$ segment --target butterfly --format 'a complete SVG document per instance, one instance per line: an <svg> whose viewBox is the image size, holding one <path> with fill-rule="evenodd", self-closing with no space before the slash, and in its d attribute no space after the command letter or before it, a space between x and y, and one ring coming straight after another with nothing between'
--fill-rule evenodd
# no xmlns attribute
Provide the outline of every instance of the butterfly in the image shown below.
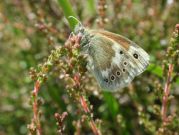
<svg viewBox="0 0 179 135"><path fill-rule="evenodd" d="M146 69L149 64L149 55L140 47L137 44L125 37L108 31L100 30L95 30L87 29L80 24L78 25L77 25L74 31L74 34L77 35L81 37L80 44L81 51L86 54L87 54L88 58L87 59L88 64L87 65L87 69L91 72L92 72L98 83L103 90L111 91L115 91L124 87L128 86L134 78L134 77L139 75L140 74Z"/></svg>

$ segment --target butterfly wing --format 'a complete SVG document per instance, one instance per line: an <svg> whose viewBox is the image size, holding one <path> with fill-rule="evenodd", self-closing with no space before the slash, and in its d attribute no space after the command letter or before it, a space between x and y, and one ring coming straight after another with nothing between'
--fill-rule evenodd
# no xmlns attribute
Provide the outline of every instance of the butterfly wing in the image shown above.
<svg viewBox="0 0 179 135"><path fill-rule="evenodd" d="M89 62L88 69L93 72L94 75L98 82L102 88L107 90L112 91L122 88L128 85L134 78L136 76L143 72L145 70L149 63L149 55L141 48L135 44L135 43L124 37L110 32L104 31L89 31L94 35L90 42L89 53Z"/></svg>

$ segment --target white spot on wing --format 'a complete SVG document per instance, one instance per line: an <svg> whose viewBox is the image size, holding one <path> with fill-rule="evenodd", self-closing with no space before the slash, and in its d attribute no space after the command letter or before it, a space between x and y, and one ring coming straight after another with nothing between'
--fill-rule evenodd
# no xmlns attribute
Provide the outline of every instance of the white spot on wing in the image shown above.
<svg viewBox="0 0 179 135"><path fill-rule="evenodd" d="M112 58L112 63L115 64L119 65L121 61L121 54L118 53L122 50L121 49L120 46L116 43L114 43L112 47L112 48L115 52L115 57Z"/></svg>
<svg viewBox="0 0 179 135"><path fill-rule="evenodd" d="M109 69L101 71L102 76L104 77L108 77L109 71Z"/></svg>

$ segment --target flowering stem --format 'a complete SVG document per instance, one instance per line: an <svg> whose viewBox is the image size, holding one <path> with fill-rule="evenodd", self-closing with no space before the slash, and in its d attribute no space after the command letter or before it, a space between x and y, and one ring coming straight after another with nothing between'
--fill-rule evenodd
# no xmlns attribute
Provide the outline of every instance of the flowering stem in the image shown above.
<svg viewBox="0 0 179 135"><path fill-rule="evenodd" d="M90 125L92 130L95 135L100 135L99 130L98 130L94 121L94 120L91 119L90 121Z"/></svg>
<svg viewBox="0 0 179 135"><path fill-rule="evenodd" d="M163 122L167 121L167 114L166 116L167 110L167 106L168 98L170 91L171 76L173 71L173 64L169 64L169 68L168 72L167 79L164 90L164 94L162 102L162 108L161 113Z"/></svg>
<svg viewBox="0 0 179 135"><path fill-rule="evenodd" d="M81 107L82 106L85 112L85 113L90 114L90 110L87 103L82 95L80 98ZM99 130L98 130L94 121L90 116L90 126L94 134L95 135L100 135Z"/></svg>
<svg viewBox="0 0 179 135"><path fill-rule="evenodd" d="M68 113L66 112L61 113L63 114L55 113L55 115L54 115L57 122L58 128L58 133L61 135L65 134L64 133L65 127L63 124L64 124L64 120L68 115Z"/></svg>
<svg viewBox="0 0 179 135"><path fill-rule="evenodd" d="M34 114L33 119L34 117L34 122L36 123L37 129L36 128L37 135L42 135L42 131L39 117L38 100L37 102L39 87L40 89L40 82L38 81L36 81L34 86L33 93L33 116Z"/></svg>

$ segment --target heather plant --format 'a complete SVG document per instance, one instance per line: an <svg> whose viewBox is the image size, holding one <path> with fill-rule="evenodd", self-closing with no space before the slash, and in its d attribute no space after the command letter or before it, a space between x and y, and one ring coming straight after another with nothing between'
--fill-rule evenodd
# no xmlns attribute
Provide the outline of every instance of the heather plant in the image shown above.
<svg viewBox="0 0 179 135"><path fill-rule="evenodd" d="M133 1L129 0L116 0L112 1L104 0L89 0L85 1L77 0L42 0L36 1L32 0L26 1L14 0L16 1L7 0L0 3L0 85L0 134L4 135L9 134L29 134L33 135L52 134L73 134L78 135L82 134L109 135L179 135L179 77L179 26L178 17L179 3L177 0L171 1L159 0L161 1L149 0L145 1L137 0ZM148 69L141 75L135 78L133 82L127 87L120 91L112 93L104 91L99 87L95 79L86 68L86 56L80 53L80 37L70 34L73 30L78 21L68 16L75 16L86 27L92 29L103 29L123 35L134 41L148 52L151 60Z"/></svg>

